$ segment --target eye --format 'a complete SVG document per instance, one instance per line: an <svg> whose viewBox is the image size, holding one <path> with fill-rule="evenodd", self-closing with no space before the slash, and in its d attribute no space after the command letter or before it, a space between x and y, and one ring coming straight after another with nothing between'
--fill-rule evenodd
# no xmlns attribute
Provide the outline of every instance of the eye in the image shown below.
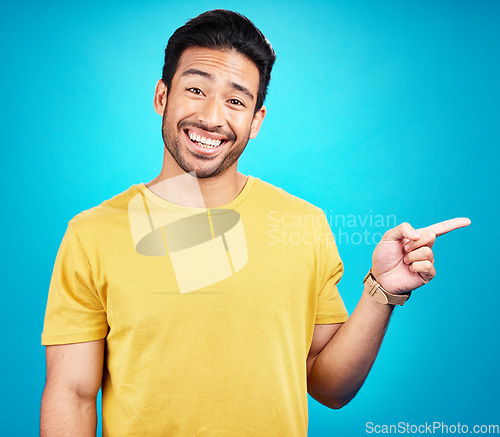
<svg viewBox="0 0 500 437"><path fill-rule="evenodd" d="M198 95L202 95L202 91L200 89L193 87L189 88L187 88L187 92L188 91L194 94Z"/></svg>
<svg viewBox="0 0 500 437"><path fill-rule="evenodd" d="M238 106L245 106L240 100L236 99L230 99L229 102L230 104Z"/></svg>

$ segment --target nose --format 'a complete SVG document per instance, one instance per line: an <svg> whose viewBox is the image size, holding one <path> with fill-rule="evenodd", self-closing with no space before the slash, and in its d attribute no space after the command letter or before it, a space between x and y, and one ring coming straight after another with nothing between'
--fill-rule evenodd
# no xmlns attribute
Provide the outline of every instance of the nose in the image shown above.
<svg viewBox="0 0 500 437"><path fill-rule="evenodd" d="M215 97L204 99L204 103L197 115L198 119L206 124L211 127L219 127L225 125L224 108L222 102L219 102Z"/></svg>

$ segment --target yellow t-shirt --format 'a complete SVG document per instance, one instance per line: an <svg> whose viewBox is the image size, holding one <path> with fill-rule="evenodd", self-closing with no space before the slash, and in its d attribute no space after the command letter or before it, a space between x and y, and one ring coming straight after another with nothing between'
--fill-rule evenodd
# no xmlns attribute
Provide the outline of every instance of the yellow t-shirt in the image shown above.
<svg viewBox="0 0 500 437"><path fill-rule="evenodd" d="M43 345L76 343L106 338L102 412L104 436L307 436L307 396L306 361L315 324L345 322L348 314L336 289L344 268L326 218L321 209L249 175L246 185L236 198L225 207L206 210L175 205L157 196L143 184L134 185L124 192L76 216L70 221L57 256L51 281L42 340Z"/></svg>

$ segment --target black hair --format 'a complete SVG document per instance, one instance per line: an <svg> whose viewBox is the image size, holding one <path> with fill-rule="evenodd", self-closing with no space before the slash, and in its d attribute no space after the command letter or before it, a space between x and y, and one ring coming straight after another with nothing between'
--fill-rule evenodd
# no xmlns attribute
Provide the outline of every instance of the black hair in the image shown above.
<svg viewBox="0 0 500 437"><path fill-rule="evenodd" d="M201 47L213 49L228 50L235 49L248 58L255 64L259 72L259 88L256 102L255 113L261 108L264 102L271 76L271 70L276 59L276 55L270 43L262 33L248 18L236 12L222 9L216 9L205 12L190 20L183 26L177 29L170 38L165 51L165 58L162 76L162 80L166 86L169 93L173 77L177 69L179 59L184 51L190 47Z"/></svg>

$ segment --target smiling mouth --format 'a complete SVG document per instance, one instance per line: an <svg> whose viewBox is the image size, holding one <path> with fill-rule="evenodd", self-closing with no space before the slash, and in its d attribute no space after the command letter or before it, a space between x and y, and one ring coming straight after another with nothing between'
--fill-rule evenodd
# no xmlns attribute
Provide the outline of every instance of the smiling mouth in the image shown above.
<svg viewBox="0 0 500 437"><path fill-rule="evenodd" d="M196 133L188 129L185 129L185 132L189 139L195 144L205 149L214 149L218 148L228 141L225 139L221 139L206 137Z"/></svg>

